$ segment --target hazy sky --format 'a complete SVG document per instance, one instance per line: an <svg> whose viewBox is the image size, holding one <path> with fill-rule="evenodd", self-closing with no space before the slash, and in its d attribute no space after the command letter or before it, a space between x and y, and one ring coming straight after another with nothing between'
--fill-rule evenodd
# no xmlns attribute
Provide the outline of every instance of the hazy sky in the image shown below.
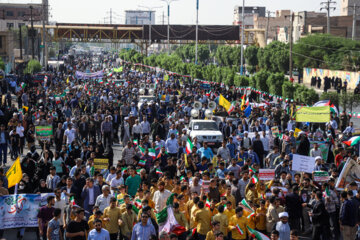
<svg viewBox="0 0 360 240"><path fill-rule="evenodd" d="M163 7L156 10L156 24L162 24L162 14L165 13L165 24L167 21L167 11L166 4L160 0L49 0L51 16L50 20L58 22L89 23L104 23L104 18L109 16L108 12L112 9L114 18L113 21L115 23L124 24L125 10L131 10L142 9L138 6L157 7ZM200 24L232 24L233 18L233 10L235 5L242 5L242 0L200 0L199 21ZM245 5L252 6L265 6L268 10L272 11L284 9L290 9L296 11L319 11L322 0L245 0ZM170 23L177 24L194 24L196 19L196 0L179 0L171 3ZM0 0L0 3L20 3L27 2L38 3L42 0L31 0L27 1L19 0ZM340 4L341 0L337 0L337 10L331 14L335 15L339 14ZM109 23L109 17L105 20Z"/></svg>

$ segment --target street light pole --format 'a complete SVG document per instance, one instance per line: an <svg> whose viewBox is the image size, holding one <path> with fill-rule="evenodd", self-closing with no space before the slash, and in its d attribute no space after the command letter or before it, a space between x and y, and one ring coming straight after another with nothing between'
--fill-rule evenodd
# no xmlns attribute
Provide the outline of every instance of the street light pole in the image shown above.
<svg viewBox="0 0 360 240"><path fill-rule="evenodd" d="M166 3L167 5L167 15L168 19L167 30L167 43L168 55L170 55L170 6L171 2L177 1L179 0L160 0Z"/></svg>
<svg viewBox="0 0 360 240"><path fill-rule="evenodd" d="M195 63L197 66L198 60L198 20L199 4L199 0L196 0L196 38L195 42L196 40L195 55Z"/></svg>
<svg viewBox="0 0 360 240"><path fill-rule="evenodd" d="M148 10L150 15L149 18L150 22L149 23L149 49L150 51L151 42L152 44L151 38L152 22L152 11L153 13L154 9L160 8L162 7L152 7L152 8L144 6L140 6L138 7L144 8Z"/></svg>
<svg viewBox="0 0 360 240"><path fill-rule="evenodd" d="M243 64L244 46L244 17L245 0L243 0L242 11L242 22L241 26L242 24L241 31L241 52L240 69L240 75L243 75Z"/></svg>

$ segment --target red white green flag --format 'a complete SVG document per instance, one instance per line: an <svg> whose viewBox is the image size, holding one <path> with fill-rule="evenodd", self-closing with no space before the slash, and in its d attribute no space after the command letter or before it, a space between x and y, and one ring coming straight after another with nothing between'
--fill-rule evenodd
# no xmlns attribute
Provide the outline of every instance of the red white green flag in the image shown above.
<svg viewBox="0 0 360 240"><path fill-rule="evenodd" d="M150 155L154 161L155 160L157 156L156 155L156 150L152 148L150 148L151 149L148 149L149 153L149 157Z"/></svg>
<svg viewBox="0 0 360 240"><path fill-rule="evenodd" d="M139 145L139 149L142 155L143 157L145 153L145 148L144 148L140 146Z"/></svg>
<svg viewBox="0 0 360 240"><path fill-rule="evenodd" d="M238 231L240 235L243 235L244 233L240 226L237 224L236 227L237 232Z"/></svg>
<svg viewBox="0 0 360 240"><path fill-rule="evenodd" d="M192 152L192 149L194 146L190 139L188 137L186 145L186 153L189 154Z"/></svg>
<svg viewBox="0 0 360 240"><path fill-rule="evenodd" d="M258 240L269 240L271 239L264 234L251 228L248 225L247 228L249 232L251 237Z"/></svg>
<svg viewBox="0 0 360 240"><path fill-rule="evenodd" d="M209 208L210 208L210 201L207 197L205 206Z"/></svg>
<svg viewBox="0 0 360 240"><path fill-rule="evenodd" d="M254 167L249 166L249 172L257 173L255 172L257 172L256 169L252 168Z"/></svg>
<svg viewBox="0 0 360 240"><path fill-rule="evenodd" d="M133 140L133 144L137 146L138 145L138 141L139 140L135 139Z"/></svg>
<svg viewBox="0 0 360 240"><path fill-rule="evenodd" d="M240 202L241 207L246 211L251 213L254 212L254 211L247 202L245 198Z"/></svg>
<svg viewBox="0 0 360 240"><path fill-rule="evenodd" d="M163 174L163 173L160 169L156 169L156 174L164 175Z"/></svg>
<svg viewBox="0 0 360 240"><path fill-rule="evenodd" d="M254 216L255 216L255 212L253 212L246 217L249 219Z"/></svg>
<svg viewBox="0 0 360 240"><path fill-rule="evenodd" d="M251 179L251 182L255 184L259 181L258 177L255 175L253 175Z"/></svg>
<svg viewBox="0 0 360 240"><path fill-rule="evenodd" d="M136 199L134 203L135 206L139 209L141 209L142 208L142 204L140 199Z"/></svg>
<svg viewBox="0 0 360 240"><path fill-rule="evenodd" d="M146 163L146 160L140 160L138 164L139 166L144 167L145 167Z"/></svg>
<svg viewBox="0 0 360 240"><path fill-rule="evenodd" d="M331 195L331 194L330 190L327 186L324 193L324 197L330 197Z"/></svg>

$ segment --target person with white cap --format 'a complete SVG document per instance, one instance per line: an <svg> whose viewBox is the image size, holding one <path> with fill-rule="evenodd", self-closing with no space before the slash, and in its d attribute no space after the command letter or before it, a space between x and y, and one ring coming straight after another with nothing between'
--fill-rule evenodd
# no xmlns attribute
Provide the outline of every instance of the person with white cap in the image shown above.
<svg viewBox="0 0 360 240"><path fill-rule="evenodd" d="M279 215L280 221L278 221L274 227L274 230L277 230L279 233L279 240L290 240L290 227L288 221L289 216L287 212L280 212Z"/></svg>
<svg viewBox="0 0 360 240"><path fill-rule="evenodd" d="M317 156L316 158L315 156L315 162L314 171L327 171L327 169L325 165L324 165L322 160L323 160L321 156Z"/></svg>

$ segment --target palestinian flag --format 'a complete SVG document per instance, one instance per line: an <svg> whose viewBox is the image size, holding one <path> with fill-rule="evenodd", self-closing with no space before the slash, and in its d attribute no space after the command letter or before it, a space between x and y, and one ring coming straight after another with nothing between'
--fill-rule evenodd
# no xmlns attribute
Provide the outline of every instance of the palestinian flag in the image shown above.
<svg viewBox="0 0 360 240"><path fill-rule="evenodd" d="M325 197L330 197L331 195L331 193L328 187L327 186L323 195Z"/></svg>
<svg viewBox="0 0 360 240"><path fill-rule="evenodd" d="M249 166L249 172L257 173L255 172L257 172L256 169L252 168L254 167Z"/></svg>
<svg viewBox="0 0 360 240"><path fill-rule="evenodd" d="M145 148L143 148L140 146L139 145L139 149L140 151L142 156L144 156L145 152Z"/></svg>
<svg viewBox="0 0 360 240"><path fill-rule="evenodd" d="M339 114L337 107L333 104L331 104L330 100L321 100L323 101L319 101L314 104L313 107L328 106L330 106L330 110L332 113L336 113L338 116Z"/></svg>
<svg viewBox="0 0 360 240"><path fill-rule="evenodd" d="M353 146L359 143L360 141L360 136L355 136L353 137L352 137L348 140L347 141L343 141L343 143L349 146Z"/></svg>
<svg viewBox="0 0 360 240"><path fill-rule="evenodd" d="M192 149L194 146L190 139L188 137L186 145L186 153L189 154L192 152Z"/></svg>
<svg viewBox="0 0 360 240"><path fill-rule="evenodd" d="M244 233L238 224L236 226L236 230L238 231L240 235L243 235Z"/></svg>
<svg viewBox="0 0 360 240"><path fill-rule="evenodd" d="M157 156L156 155L156 150L152 148L150 148L151 149L148 149L149 153L149 157L150 155L154 161L155 160Z"/></svg>
<svg viewBox="0 0 360 240"><path fill-rule="evenodd" d="M248 226L247 227L247 228L249 232L251 237L258 240L269 240L271 239L262 233L253 229Z"/></svg>
<svg viewBox="0 0 360 240"><path fill-rule="evenodd" d="M141 209L142 208L142 204L140 199L136 199L134 203L135 206L139 209Z"/></svg>
<svg viewBox="0 0 360 240"><path fill-rule="evenodd" d="M144 167L145 167L146 163L146 160L140 160L138 164L139 166Z"/></svg>
<svg viewBox="0 0 360 240"><path fill-rule="evenodd" d="M139 140L135 139L133 140L133 144L137 146L138 145L138 141Z"/></svg>
<svg viewBox="0 0 360 240"><path fill-rule="evenodd" d="M250 213L254 212L254 211L247 202L245 198L240 202L240 206L246 211Z"/></svg>
<svg viewBox="0 0 360 240"><path fill-rule="evenodd" d="M210 208L210 201L207 197L206 201L205 206L209 208Z"/></svg>
<svg viewBox="0 0 360 240"><path fill-rule="evenodd" d="M164 175L163 174L163 173L160 169L156 169L156 174Z"/></svg>
<svg viewBox="0 0 360 240"><path fill-rule="evenodd" d="M251 182L255 184L259 182L259 180L257 176L255 175L253 175L251 179Z"/></svg>

